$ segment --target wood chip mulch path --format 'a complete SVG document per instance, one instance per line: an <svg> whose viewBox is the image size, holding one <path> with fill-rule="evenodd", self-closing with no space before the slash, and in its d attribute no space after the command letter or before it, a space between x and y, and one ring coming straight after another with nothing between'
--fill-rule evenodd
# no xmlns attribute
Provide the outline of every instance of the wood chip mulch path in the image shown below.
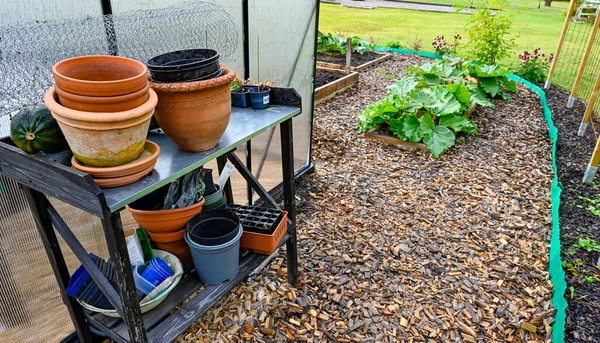
<svg viewBox="0 0 600 343"><path fill-rule="evenodd" d="M380 142L364 140L355 131L356 115L372 101L385 96L387 86L402 75L404 67L427 60L412 56L396 57L362 73L359 85L315 108L313 150L316 172L303 178L297 188L300 278L299 287L293 290L286 282L284 252L259 274L238 287L181 337L177 342L282 342L289 341L312 342L545 342L554 312L551 303L552 286L547 278L548 246L551 231L549 190L553 175L550 158L550 144L538 97L522 87L511 103L498 102L496 110L478 109L473 117L479 127L479 136L468 137L439 159L434 161L426 152L400 149Z"/></svg>

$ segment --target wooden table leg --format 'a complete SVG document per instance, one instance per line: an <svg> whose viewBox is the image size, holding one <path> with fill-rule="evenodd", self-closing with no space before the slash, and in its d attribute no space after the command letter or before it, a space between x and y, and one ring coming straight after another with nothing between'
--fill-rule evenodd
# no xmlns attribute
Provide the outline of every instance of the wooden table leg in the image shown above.
<svg viewBox="0 0 600 343"><path fill-rule="evenodd" d="M148 342L137 294L137 290L134 283L131 264L130 263L120 216L120 215L117 211L102 219L102 223L106 238L107 244L110 254L111 260L115 268L115 273L117 286L117 290L121 298L125 317L123 319L127 324L130 338L130 342L143 343Z"/></svg>
<svg viewBox="0 0 600 343"><path fill-rule="evenodd" d="M284 208L288 213L288 218L291 222L288 228L291 238L286 242L287 260L288 282L295 287L297 286L298 271L297 252L296 218L295 199L294 157L293 144L293 133L292 118L291 118L280 124L281 140L282 169L283 173L283 188Z"/></svg>
<svg viewBox="0 0 600 343"><path fill-rule="evenodd" d="M92 342L92 337L81 306L75 299L68 296L65 293L69 283L70 275L48 213L47 208L48 201L45 195L37 191L21 185L21 187L25 194L33 215L34 220L56 278L59 286L62 299L67 308L79 339L82 343Z"/></svg>

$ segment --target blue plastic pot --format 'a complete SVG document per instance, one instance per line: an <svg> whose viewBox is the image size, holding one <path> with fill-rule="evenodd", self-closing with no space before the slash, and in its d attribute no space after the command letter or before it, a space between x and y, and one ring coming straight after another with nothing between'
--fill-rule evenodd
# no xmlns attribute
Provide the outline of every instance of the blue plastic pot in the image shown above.
<svg viewBox="0 0 600 343"><path fill-rule="evenodd" d="M157 287L142 277L141 275L147 268L144 264L140 264L135 266L133 272L133 276L135 285L138 291L139 291L137 295L141 297L140 292L144 294L148 294Z"/></svg>
<svg viewBox="0 0 600 343"><path fill-rule="evenodd" d="M232 279L237 275L239 266L239 256L240 242L243 232L242 226L239 224L238 233L231 241L215 246L203 246L192 241L187 231L185 237L186 243L190 246L194 265L197 275L201 281L210 285L217 285Z"/></svg>
<svg viewBox="0 0 600 343"><path fill-rule="evenodd" d="M250 88L249 91L250 96L252 104L253 109L265 109L269 107L270 101L270 88L269 88L259 93L257 88Z"/></svg>
<svg viewBox="0 0 600 343"><path fill-rule="evenodd" d="M161 283L167 278L174 275L173 271L166 262L156 256L150 263L146 269L141 272L141 277L146 280L153 285L157 286Z"/></svg>
<svg viewBox="0 0 600 343"><path fill-rule="evenodd" d="M237 107L241 107L245 108L250 106L251 104L250 96L248 92L248 91L238 88L238 89L231 91L232 103L233 106Z"/></svg>

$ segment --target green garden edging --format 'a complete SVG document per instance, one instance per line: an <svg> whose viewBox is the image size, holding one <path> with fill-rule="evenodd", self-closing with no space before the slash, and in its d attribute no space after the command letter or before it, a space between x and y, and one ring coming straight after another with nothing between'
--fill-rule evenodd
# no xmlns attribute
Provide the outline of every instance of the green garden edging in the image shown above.
<svg viewBox="0 0 600 343"><path fill-rule="evenodd" d="M558 131L552 119L552 113L547 101L545 91L536 85L512 73L509 78L524 85L540 97L540 103L543 107L544 115L547 124L549 128L549 137L552 142L552 162L554 174L553 182L551 187L552 221L552 230L549 254L549 263L548 270L553 287L553 291L552 302L557 311L555 315L555 322L552 327L552 339L554 343L564 343L564 333L567 303L564 297L566 289L565 274L562 267L560 235L560 222L559 217L560 197L562 190L559 185L557 168L556 163L556 150L558 135ZM415 55L430 58L441 58L441 56L433 53L402 49L376 47L376 51L384 51L402 54Z"/></svg>

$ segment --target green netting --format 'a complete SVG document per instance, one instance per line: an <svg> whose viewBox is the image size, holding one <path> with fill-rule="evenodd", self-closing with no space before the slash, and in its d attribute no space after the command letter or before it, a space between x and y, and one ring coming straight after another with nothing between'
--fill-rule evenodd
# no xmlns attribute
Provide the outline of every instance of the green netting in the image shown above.
<svg viewBox="0 0 600 343"><path fill-rule="evenodd" d="M552 328L552 334L553 342L558 343L564 343L564 331L567 303L564 297L566 286L564 270L562 268L560 234L560 224L559 217L560 197L562 190L559 185L556 161L556 150L558 135L558 130L553 122L551 109L549 108L544 90L532 83L513 74L509 78L524 85L534 92L539 95L541 105L543 106L544 116L549 128L549 137L552 142L552 160L554 175L553 182L551 188L552 212L552 232L549 255L549 264L548 269L553 287L553 305L556 309L555 322ZM416 55L431 58L441 58L441 56L436 54L411 50L379 47L375 47L377 51L385 51L403 54Z"/></svg>

